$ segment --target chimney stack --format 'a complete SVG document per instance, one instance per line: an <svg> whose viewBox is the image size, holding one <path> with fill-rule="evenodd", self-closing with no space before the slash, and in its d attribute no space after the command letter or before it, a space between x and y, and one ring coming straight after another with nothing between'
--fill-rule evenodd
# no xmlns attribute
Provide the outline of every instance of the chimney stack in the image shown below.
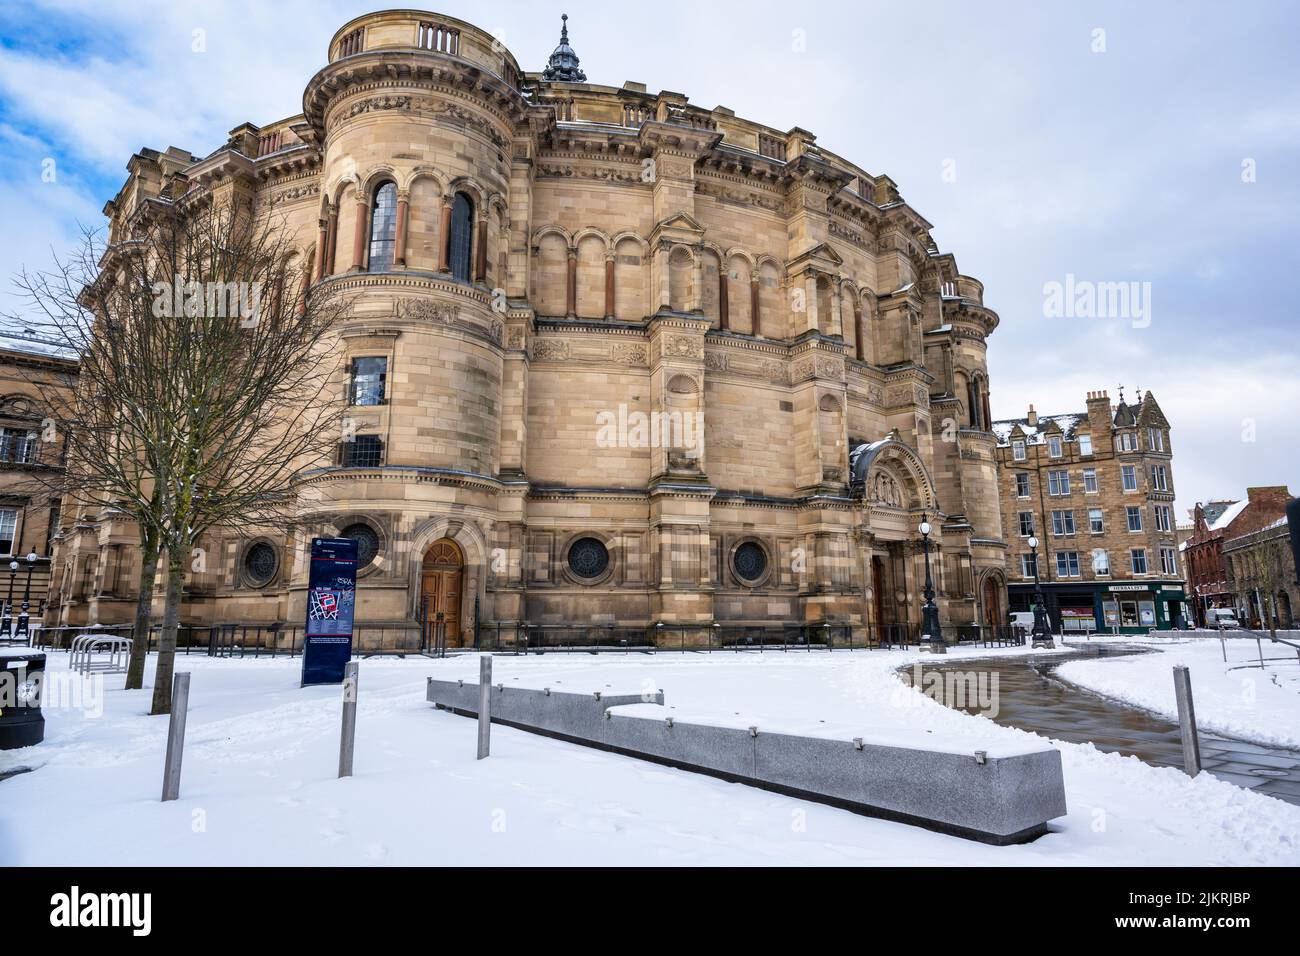
<svg viewBox="0 0 1300 956"><path fill-rule="evenodd" d="M1098 390L1087 392L1087 402L1088 420L1094 431L1094 442L1099 435L1108 433L1112 420L1112 411L1107 390Z"/></svg>
<svg viewBox="0 0 1300 956"><path fill-rule="evenodd" d="M1030 404L1027 417L1027 423L1033 427L1037 427L1038 423L1038 415L1033 404Z"/></svg>

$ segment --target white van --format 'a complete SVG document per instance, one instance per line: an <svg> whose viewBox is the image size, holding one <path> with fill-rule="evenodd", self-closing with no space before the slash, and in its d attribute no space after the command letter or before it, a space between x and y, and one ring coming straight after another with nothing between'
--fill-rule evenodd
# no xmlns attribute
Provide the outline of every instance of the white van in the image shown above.
<svg viewBox="0 0 1300 956"><path fill-rule="evenodd" d="M1212 628L1237 629L1241 627L1233 609L1224 608L1210 608L1206 610L1206 626Z"/></svg>
<svg viewBox="0 0 1300 956"><path fill-rule="evenodd" d="M1009 619L1010 626L1014 629L1022 629L1027 634L1032 633L1034 625L1034 613L1031 611L1014 611L1009 614Z"/></svg>

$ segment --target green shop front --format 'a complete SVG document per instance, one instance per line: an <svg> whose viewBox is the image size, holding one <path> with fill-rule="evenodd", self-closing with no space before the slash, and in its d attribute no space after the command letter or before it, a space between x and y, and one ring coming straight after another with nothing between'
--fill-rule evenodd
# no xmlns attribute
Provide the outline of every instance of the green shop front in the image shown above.
<svg viewBox="0 0 1300 956"><path fill-rule="evenodd" d="M1041 585L1044 602L1054 632L1073 632L1144 633L1151 630L1168 630L1180 627L1187 618L1186 597L1182 581L1151 581L1132 583L1086 582L1046 582ZM1032 611L1034 584L1009 584L1009 603L1011 611Z"/></svg>

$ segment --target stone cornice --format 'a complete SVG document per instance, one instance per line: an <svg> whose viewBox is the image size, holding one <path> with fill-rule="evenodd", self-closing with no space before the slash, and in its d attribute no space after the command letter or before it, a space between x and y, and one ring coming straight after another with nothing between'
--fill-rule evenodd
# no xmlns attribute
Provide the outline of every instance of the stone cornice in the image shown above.
<svg viewBox="0 0 1300 956"><path fill-rule="evenodd" d="M520 92L494 73L467 61L441 53L419 50L382 49L347 57L325 66L309 82L303 94L303 116L322 140L326 130L326 114L335 98L359 88L378 89L387 86L424 86L434 91L471 97L500 117L508 129L525 121L529 114L530 105Z"/></svg>

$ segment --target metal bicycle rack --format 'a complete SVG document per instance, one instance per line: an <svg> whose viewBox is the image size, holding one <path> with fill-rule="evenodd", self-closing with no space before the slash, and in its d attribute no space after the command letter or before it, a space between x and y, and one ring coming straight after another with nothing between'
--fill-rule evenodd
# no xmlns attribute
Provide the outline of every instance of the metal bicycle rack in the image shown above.
<svg viewBox="0 0 1300 956"><path fill-rule="evenodd" d="M88 634L75 638L70 646L71 662L71 670L85 676L95 672L106 674L126 674L132 643L131 639L101 634Z"/></svg>

